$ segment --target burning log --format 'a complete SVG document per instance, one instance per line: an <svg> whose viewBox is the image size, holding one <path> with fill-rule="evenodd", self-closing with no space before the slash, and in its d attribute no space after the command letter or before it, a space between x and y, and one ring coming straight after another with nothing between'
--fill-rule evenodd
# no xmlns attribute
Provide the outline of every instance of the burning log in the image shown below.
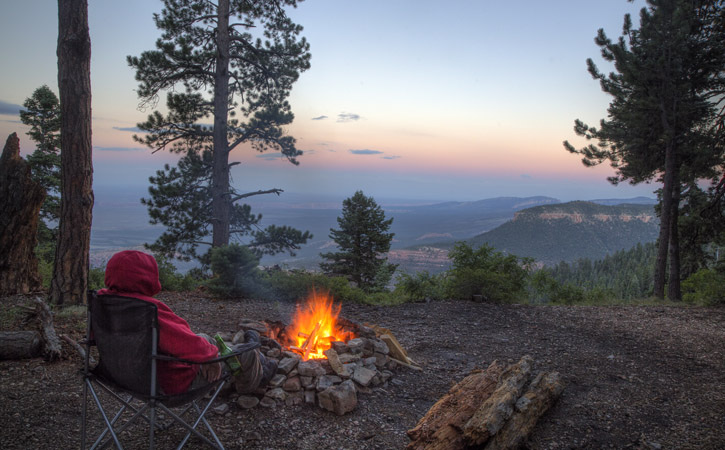
<svg viewBox="0 0 725 450"><path fill-rule="evenodd" d="M429 410L413 429L408 431L411 442L406 449L460 449L486 446L485 449L516 448L525 440L538 420L555 401L561 393L564 387L558 373L540 373L530 384L532 359L525 355L518 363L504 370L494 361L485 371L473 373L457 384Z"/></svg>

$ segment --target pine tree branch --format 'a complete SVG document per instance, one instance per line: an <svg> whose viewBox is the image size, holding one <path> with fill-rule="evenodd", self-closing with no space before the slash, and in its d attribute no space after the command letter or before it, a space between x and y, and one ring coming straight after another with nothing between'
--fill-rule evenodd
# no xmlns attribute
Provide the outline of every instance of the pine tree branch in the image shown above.
<svg viewBox="0 0 725 450"><path fill-rule="evenodd" d="M279 196L284 190L277 188L266 190L261 190L238 195L231 198L231 203L234 203L241 199L253 196L273 193Z"/></svg>

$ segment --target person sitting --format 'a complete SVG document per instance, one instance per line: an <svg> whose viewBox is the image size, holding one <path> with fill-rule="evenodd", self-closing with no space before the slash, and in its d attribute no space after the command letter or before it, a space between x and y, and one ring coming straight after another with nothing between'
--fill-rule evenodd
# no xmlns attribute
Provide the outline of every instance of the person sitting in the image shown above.
<svg viewBox="0 0 725 450"><path fill-rule="evenodd" d="M194 361L204 361L218 357L218 350L212 339L207 336L195 334L185 320L177 315L164 303L152 297L161 291L157 261L153 256L139 251L128 250L115 253L107 264L105 271L105 289L98 291L98 295L115 295L136 298L156 305L159 328L158 350L162 354ZM158 380L161 391L167 396L182 393L208 382L216 381L222 376L223 366L219 363L192 365L175 361L158 361ZM235 384L238 392L252 392L262 385L265 377L270 379L277 367L264 359L258 350L241 353L238 358L241 365L241 374L235 377ZM251 333L247 332L244 338L255 340L261 339L256 332Z"/></svg>

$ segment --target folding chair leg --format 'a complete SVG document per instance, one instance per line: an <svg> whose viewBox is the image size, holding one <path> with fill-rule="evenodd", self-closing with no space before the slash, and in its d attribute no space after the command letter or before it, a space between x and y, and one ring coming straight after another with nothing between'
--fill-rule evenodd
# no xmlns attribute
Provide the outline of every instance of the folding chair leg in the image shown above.
<svg viewBox="0 0 725 450"><path fill-rule="evenodd" d="M105 435L106 431L110 432L112 438L116 445L118 449L122 449L122 447L115 432L114 432L112 423L108 419L102 407L101 403L94 390L91 386L87 386L90 390L92 396L107 427L105 431L101 435L93 446L92 448L95 448ZM122 412L123 408L119 412L114 419L114 424ZM86 379L86 383L90 383L90 381Z"/></svg>
<svg viewBox="0 0 725 450"><path fill-rule="evenodd" d="M154 442L156 423L156 408L155 401L151 400L150 412L149 437L149 450L154 450Z"/></svg>
<svg viewBox="0 0 725 450"><path fill-rule="evenodd" d="M84 383L83 390L83 399L82 416L81 421L82 419L81 430L81 450L85 450L86 440L86 431L87 411L87 407L88 387L86 383Z"/></svg>

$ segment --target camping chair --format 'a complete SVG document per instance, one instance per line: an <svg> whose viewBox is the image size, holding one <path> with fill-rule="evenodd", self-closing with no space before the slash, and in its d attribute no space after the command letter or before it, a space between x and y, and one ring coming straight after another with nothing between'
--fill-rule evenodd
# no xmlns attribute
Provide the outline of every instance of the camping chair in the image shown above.
<svg viewBox="0 0 725 450"><path fill-rule="evenodd" d="M220 380L178 395L165 395L159 391L157 380L157 361L178 361L190 364L206 364L218 362L259 347L259 342L252 342L236 346L232 354L206 361L190 361L158 354L158 326L156 305L139 299L113 295L98 295L90 291L88 298L88 313L87 336L85 340L86 352L83 374L84 382L81 439L81 448L86 449L86 438L88 393L90 393L106 426L91 448L104 448L113 442L119 450L123 448L119 440L119 434L140 417L149 424L149 448L153 450L155 430L164 430L175 424L181 425L188 432L177 448L181 450L192 434L216 449L223 449L223 446L204 416L230 376L226 369ZM98 395L103 390L120 403L120 408L112 417L107 414ZM97 346L99 361L95 367L89 367L90 349ZM205 425L214 442L195 429L201 422ZM192 425L181 418L189 411L197 413ZM160 423L157 410L172 418L166 423ZM132 415L126 422L118 423L124 414ZM176 414L169 408L183 408L183 412Z"/></svg>

